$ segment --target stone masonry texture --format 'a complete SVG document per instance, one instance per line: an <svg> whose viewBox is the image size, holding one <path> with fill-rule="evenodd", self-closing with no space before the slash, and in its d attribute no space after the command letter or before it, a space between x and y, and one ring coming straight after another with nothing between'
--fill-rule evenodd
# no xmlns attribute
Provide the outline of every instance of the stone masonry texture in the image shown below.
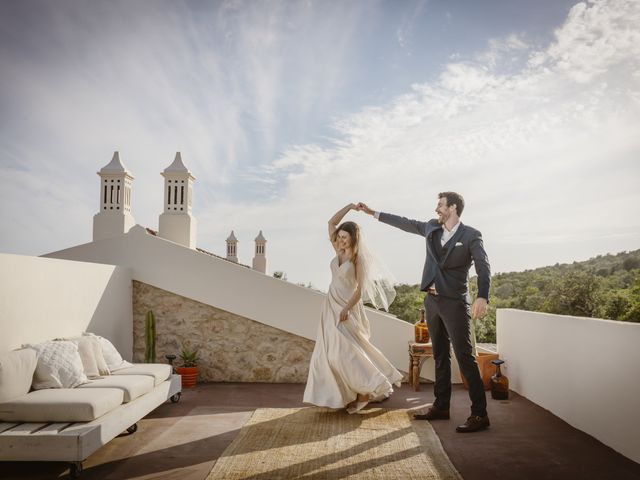
<svg viewBox="0 0 640 480"><path fill-rule="evenodd" d="M166 363L165 354L179 354L183 345L199 350L199 381L236 382L302 383L307 381L309 363L314 346L313 341L158 288L138 281L133 281L133 302L134 348L133 357L135 362L144 362L145 340L144 321L147 311L151 310L155 313L157 334L156 347L156 363ZM179 365L179 358L173 363Z"/></svg>

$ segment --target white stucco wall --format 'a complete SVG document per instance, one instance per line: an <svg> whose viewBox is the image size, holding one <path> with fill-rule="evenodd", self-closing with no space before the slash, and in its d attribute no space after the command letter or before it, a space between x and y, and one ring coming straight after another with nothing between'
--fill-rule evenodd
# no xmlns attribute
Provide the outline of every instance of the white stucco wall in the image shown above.
<svg viewBox="0 0 640 480"><path fill-rule="evenodd" d="M640 324L547 314L500 308L497 313L497 335L499 356L506 361L503 370L510 380L510 388L553 413L575 427L591 435L612 448L635 461L640 463L640 437L638 433L640 418Z"/></svg>
<svg viewBox="0 0 640 480"><path fill-rule="evenodd" d="M78 335L87 330L108 337L124 357L130 360L133 348L132 327L131 277L129 269L121 267L36 257L0 254L0 352L17 348L24 343L37 343L55 338Z"/></svg>
<svg viewBox="0 0 640 480"><path fill-rule="evenodd" d="M157 287L315 341L317 327L324 294L277 279L258 272L188 248L149 234L140 226L135 226L127 234L51 253L46 256L52 257L128 266L134 279ZM371 325L373 343L401 370L406 371L408 367L407 341L413 338L413 326L391 316L369 309L368 314ZM423 377L433 378L433 360L428 360L423 367ZM454 381L460 381L454 361Z"/></svg>

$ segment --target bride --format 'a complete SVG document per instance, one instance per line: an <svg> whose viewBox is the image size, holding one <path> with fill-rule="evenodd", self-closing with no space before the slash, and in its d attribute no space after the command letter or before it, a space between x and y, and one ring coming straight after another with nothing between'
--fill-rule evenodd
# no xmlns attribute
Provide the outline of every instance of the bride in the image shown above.
<svg viewBox="0 0 640 480"><path fill-rule="evenodd" d="M395 291L381 264L368 250L362 240L359 226L350 220L337 226L348 211L357 209L356 204L349 204L337 212L328 222L329 236L336 253L330 264L332 279L322 310L315 347L312 356L303 401L314 405L335 408L347 408L348 413L354 413L365 407L369 401L376 401L388 397L393 391L392 383L400 386L402 375L369 340L370 335L369 324L363 304L363 300L386 310L395 297Z"/></svg>

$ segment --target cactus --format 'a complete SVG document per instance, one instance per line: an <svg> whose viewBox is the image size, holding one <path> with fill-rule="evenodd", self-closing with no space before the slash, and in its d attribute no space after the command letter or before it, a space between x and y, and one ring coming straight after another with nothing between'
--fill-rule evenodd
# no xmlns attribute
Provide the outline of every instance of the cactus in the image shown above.
<svg viewBox="0 0 640 480"><path fill-rule="evenodd" d="M146 314L145 321L145 363L156 363L156 321L153 313L150 309Z"/></svg>

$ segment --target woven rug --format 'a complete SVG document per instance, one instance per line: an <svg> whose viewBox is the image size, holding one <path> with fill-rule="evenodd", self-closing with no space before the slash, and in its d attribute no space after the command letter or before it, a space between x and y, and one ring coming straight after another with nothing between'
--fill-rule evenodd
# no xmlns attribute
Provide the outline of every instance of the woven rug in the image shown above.
<svg viewBox="0 0 640 480"><path fill-rule="evenodd" d="M366 409L352 416L345 412L312 407L284 409L258 409L218 460L207 479L261 479L265 480L288 479L433 479L462 480L445 453L437 436L427 421L412 421L407 410L390 410L378 408Z"/></svg>

